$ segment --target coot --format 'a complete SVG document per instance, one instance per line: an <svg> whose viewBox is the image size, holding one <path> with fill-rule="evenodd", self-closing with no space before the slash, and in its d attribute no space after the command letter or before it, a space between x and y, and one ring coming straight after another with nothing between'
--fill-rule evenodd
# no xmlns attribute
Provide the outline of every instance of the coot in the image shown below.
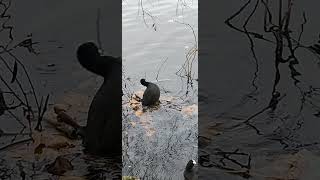
<svg viewBox="0 0 320 180"><path fill-rule="evenodd" d="M196 164L195 160L190 160L187 164L183 174L184 174L184 179L187 180L197 180L198 178L198 171L197 173L198 169L196 168L198 168Z"/></svg>
<svg viewBox="0 0 320 180"><path fill-rule="evenodd" d="M112 155L121 155L122 151L122 67L120 59L109 56L101 56L96 45L90 41L79 46L77 52L77 58L81 65L86 69L94 73L103 77L104 79L103 83L92 100L89 110L87 120L87 125L85 129L84 145L88 153L105 156Z"/></svg>
<svg viewBox="0 0 320 180"><path fill-rule="evenodd" d="M147 87L145 91L144 92L142 101L142 105L145 106L151 106L156 104L159 100L160 95L160 91L159 87L155 84L150 82L147 82L145 79L141 79L140 82L142 85Z"/></svg>

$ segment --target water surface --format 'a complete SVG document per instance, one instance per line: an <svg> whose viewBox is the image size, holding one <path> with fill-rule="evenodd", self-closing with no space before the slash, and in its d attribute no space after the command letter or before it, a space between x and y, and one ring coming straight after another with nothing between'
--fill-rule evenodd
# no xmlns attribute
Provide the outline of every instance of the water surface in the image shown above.
<svg viewBox="0 0 320 180"><path fill-rule="evenodd" d="M197 1L189 1L183 2L173 0L155 1L143 1L143 5L138 3L142 1L129 0L123 2L123 56L124 74L123 85L126 94L123 99L124 104L123 111L124 152L123 163L124 167L123 174L139 177L143 179L183 179L183 171L187 162L191 159L197 159L197 114L198 109L197 102L197 53L195 50L195 60L186 64L192 65L191 74L192 84L184 75L184 71L178 72L183 66L187 59L186 54L191 51L197 49ZM143 112L141 104L134 100L129 102L134 93L141 98L144 88L139 82L142 77L159 85L161 90L160 106Z"/></svg>
<svg viewBox="0 0 320 180"><path fill-rule="evenodd" d="M214 83L210 84L203 83L199 90L201 99L199 103L201 116L200 131L204 137L201 141L203 145L200 149L200 160L202 165L201 178L212 177L216 179L232 179L301 178L307 177L305 173L298 174L297 171L308 172L306 168L297 164L301 162L311 162L303 152L313 152L316 157L319 150L318 111L318 92L319 82L317 78L319 73L318 64L319 60L316 53L311 52L305 48L299 48L295 51L296 61L292 59L286 63L281 63L276 69L276 44L252 37L254 53L257 59L255 60L251 47L250 40L247 35L236 30L227 25L225 21L234 14L247 2L248 6L231 21L233 25L243 30L243 26L257 2L257 9L246 26L248 31L263 34L265 38L277 41L272 33L264 32L263 19L265 9L261 1L253 1L240 2L231 0L217 3L210 8L210 12L214 12L215 16L211 17L210 21L203 21L203 25L207 27L207 31L200 32L200 42L209 42L210 46L203 46L210 49L202 49L200 44L200 54L202 65L200 62L200 81ZM300 42L307 47L318 43L319 25L314 16L318 11L314 3L295 1L291 13L290 34L292 38L298 39L302 24L304 24L303 34ZM295 161L296 170L290 169L290 158L297 154L301 159ZM270 12L277 13L279 6L274 1L270 1ZM282 56L287 58L290 52L286 47ZM283 14L287 6L287 1L283 1ZM273 19L276 23L279 15L274 14ZM304 10L307 22L304 22L303 12ZM278 68L280 76L275 76ZM317 173L309 171L309 176ZM207 75L203 72L211 72Z"/></svg>

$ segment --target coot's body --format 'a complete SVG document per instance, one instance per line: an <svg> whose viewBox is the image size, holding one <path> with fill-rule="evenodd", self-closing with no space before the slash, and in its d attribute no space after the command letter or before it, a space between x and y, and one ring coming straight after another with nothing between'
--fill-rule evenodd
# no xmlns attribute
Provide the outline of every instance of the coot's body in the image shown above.
<svg viewBox="0 0 320 180"><path fill-rule="evenodd" d="M79 62L83 67L92 72L103 77L104 79L103 83L97 92L92 101L89 109L87 121L87 125L85 129L84 146L85 144L86 151L92 154L105 156L112 155L121 155L122 151L122 69L121 60L110 56L100 56L98 49L94 43L84 43L78 48L77 55Z"/></svg>
<svg viewBox="0 0 320 180"><path fill-rule="evenodd" d="M154 105L159 101L160 95L160 91L159 87L155 84L150 82L145 81L145 79L141 79L140 82L143 85L147 87L145 91L144 92L142 101L142 105L145 106L150 106Z"/></svg>
<svg viewBox="0 0 320 180"><path fill-rule="evenodd" d="M198 167L195 161L194 160L190 160L186 166L186 167L183 174L184 175L184 179L187 180L198 180Z"/></svg>

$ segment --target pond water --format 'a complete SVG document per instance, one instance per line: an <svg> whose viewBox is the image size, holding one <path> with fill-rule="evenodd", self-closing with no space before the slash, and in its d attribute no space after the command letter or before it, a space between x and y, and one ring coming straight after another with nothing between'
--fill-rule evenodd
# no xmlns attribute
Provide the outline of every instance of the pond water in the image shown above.
<svg viewBox="0 0 320 180"><path fill-rule="evenodd" d="M124 114L123 123L124 140L123 175L130 175L147 179L183 179L183 171L188 161L197 157L197 63L197 1L177 1L173 0L155 1L143 1L143 6L145 13L145 22L142 14L140 1L131 0L122 2L122 28L123 84L125 95L123 101L123 110ZM47 112L43 124L44 132L32 135L36 142L29 142L7 147L11 142L13 136L1 137L1 161L0 174L2 178L21 179L21 173L25 174L26 178L51 179L60 178L46 172L45 166L54 161L57 156L62 156L71 161L74 169L65 173L63 178L86 179L107 179L119 177L119 164L115 164L111 159L106 159L84 155L82 151L81 141L66 139L51 126L48 122L56 119L53 109L54 104L64 104L68 113L77 120L80 124L85 125L89 104L103 79L83 69L79 64L75 55L75 51L78 45L87 41L92 41L96 42L97 36L96 22L98 9L100 9L100 36L104 53L116 56L121 56L121 47L111 43L113 38L120 38L122 33L115 28L107 28L111 25L118 25L119 19L113 18L112 3L108 1L98 0L90 2L74 0L66 2L32 0L28 2L12 2L8 12L11 16L9 23L14 27L13 31L14 39L11 45L16 44L26 39L32 40L34 49L40 54L30 53L27 48L17 48L11 52L22 61L28 71L37 94L43 96L50 95ZM139 83L140 78L144 78L159 85L161 89L160 106L142 112L140 102L135 102L128 104L134 94L141 97L144 89ZM23 127L7 113L1 116L1 129L7 132L20 132ZM19 65L17 76L27 93L31 103L35 103L29 91L31 87L21 70ZM3 76L10 81L12 74L1 64L1 71ZM0 53L13 68L15 59L6 53ZM9 42L7 31L2 31L1 36L3 45ZM29 136L16 136L15 141L26 140ZM38 154L36 149L41 143L46 145ZM10 94L5 94L7 102L11 98ZM5 85L1 83L1 90L6 91ZM19 89L18 85L13 83L11 87ZM24 118L21 112L17 109L19 117ZM29 129L24 127L23 132L28 133ZM62 148L53 148L62 144ZM28 124L27 120L23 119L23 123Z"/></svg>
<svg viewBox="0 0 320 180"><path fill-rule="evenodd" d="M250 42L247 36L227 26L224 21L241 8L242 2L231 0L217 3L204 9L214 12L214 16L200 18L208 19L202 26L206 31L205 35L200 33L200 43L211 42L210 49L201 49L200 77L203 82L213 82L201 85L199 92L201 125L200 151L201 179L290 179L320 179L316 175L317 169L309 168L306 163L318 168L319 156L319 89L320 85L318 80L319 72L317 53L310 52L308 48L299 48L295 52L298 62L280 63L279 69L280 75L275 89L281 94L273 93L275 81L275 44L254 39L254 47L257 57L257 64L250 49ZM122 3L123 13L122 50L124 70L123 81L125 95L123 100L124 160L123 174L137 176L146 179L183 179L182 173L188 159L196 159L197 153L197 61L192 64L192 85L181 73L177 73L181 68L188 69L190 62L185 67L186 54L192 53L196 41L192 29L197 37L198 2L174 0L145 1L125 0ZM55 103L64 103L71 106L67 111L82 124L85 124L87 107L92 97L101 82L101 78L97 77L82 69L78 63L74 54L76 47L83 42L96 39L96 21L97 9L101 8L101 29L106 29L113 23L106 17L113 17L107 0L89 2L76 0L43 2L39 0L13 2L9 12L13 14L10 21L14 27L14 44L22 41L31 33L34 42L40 42L34 47L41 52L38 56L31 54L25 48L15 49L14 54L23 60L38 93L43 95L50 94L48 119L54 119L51 106ZM19 180L23 171L28 178L58 178L45 172L43 167L62 154L73 162L75 169L66 174L66 178L76 178L84 175L111 174L107 167L114 162L108 160L83 156L80 141L61 140L77 147L57 150L45 149L42 155L33 153L40 142L49 144L56 132L52 127L45 125L48 134L35 134L35 144L9 148L1 152L0 176ZM295 1L292 13L290 29L292 37L297 39L303 23L303 10L307 16L301 43L307 47L312 46L319 41L318 1ZM160 106L142 111L139 101L131 97L135 94L140 97L144 88L138 83L141 77L160 85L162 94ZM248 26L249 30L265 34L268 39L276 40L272 33L265 33L263 29L264 9L260 1L258 7ZM101 39L105 52L117 56L122 53L109 42L114 33L102 33ZM10 132L20 131L21 127L6 114L1 117L1 129ZM240 28L258 1L249 1L249 6L233 22ZM12 137L1 138L1 148L10 143ZM272 107L268 108L273 96L276 100ZM271 10L276 11L279 4L273 4ZM7 37L2 31L1 38ZM12 67L14 61L9 57ZM5 77L10 79L10 72ZM1 73L4 67L1 63ZM18 136L18 140L25 139ZM284 54L288 55L287 49Z"/></svg>
<svg viewBox="0 0 320 180"><path fill-rule="evenodd" d="M228 26L225 21L237 12L247 2L248 6L230 21L235 26L244 31L243 25L254 9L257 1L235 1L221 1L211 6L207 4L200 6L201 12L211 12L210 21L201 21L199 34L200 40L200 59L199 72L200 82L214 82L210 84L202 83L199 89L199 110L200 118L199 123L200 147L199 152L201 168L200 179L291 179L316 179L317 171L309 171L307 164L311 164L320 158L310 158L302 152L314 153L314 157L319 157L319 100L319 76L318 55L307 48L301 47L295 50L295 58L291 58L288 62L278 64L279 76L276 76L276 51L277 43L272 43L252 37L253 48L258 61L255 61L248 36ZM304 27L300 42L306 47L312 46L320 40L318 36L320 28L319 23L315 17L318 12L317 3L308 1L294 1L289 26L291 38L298 39L302 23ZM262 1L258 1L257 8L246 26L248 32L256 32L273 41L277 40L272 32L264 32L264 20L265 8ZM279 1L269 1L269 9L273 16L272 20L277 26L278 18ZM289 56L290 52L288 48L284 47L283 54L284 59ZM283 4L283 15L287 8L287 0ZM305 12L306 21L304 25L303 11ZM204 14L199 19L205 19ZM284 38L284 44L288 44Z"/></svg>
<svg viewBox="0 0 320 180"><path fill-rule="evenodd" d="M121 31L117 31L121 28L121 16L111 18L121 5L110 1L97 0L88 2L75 0L66 2L50 1L44 2L37 0L26 2L18 1L1 1L1 12L8 6L6 13L10 15L6 24L13 27L13 40L9 46L11 48L22 41L36 43L31 45L38 54L34 54L26 47L18 47L11 51L13 56L5 52L1 52L1 57L3 57L10 67L14 66L14 57L18 58L26 67L40 103L40 97L49 94L48 110L43 121L43 130L40 134L33 130L34 142L30 141L28 136L1 136L0 142L1 146L0 158L1 162L0 179L19 179L23 178L28 179L56 179L60 177L48 173L45 166L51 163L60 156L68 159L73 164L73 169L66 172L62 178L85 179L108 179L121 176L121 166L112 159L93 157L83 154L81 140L72 140L67 138L53 127L48 121L56 121L56 116L53 111L53 105L59 103L64 104L69 114L77 120L80 124L85 125L90 102L102 82L102 78L92 74L81 67L76 58L76 48L82 43L89 41L97 42L97 28L96 24L98 8L100 11L100 29L105 32L100 36L104 53L115 56L121 56ZM5 113L1 118L1 130L7 133L30 133L29 128L24 128L9 113ZM22 66L18 65L17 78L20 82L30 101L35 107L35 103L28 80L22 70ZM2 77L10 82L11 73L2 61L0 66ZM1 45L5 46L10 41L8 31L1 31ZM11 110L25 124L29 123L24 117L21 109ZM23 95L17 83L9 84L19 95ZM4 95L7 102L12 102L12 95L8 93ZM7 92L8 90L3 82L0 85L2 91ZM7 147L7 145L21 141L26 142ZM114 38L118 40L111 43L107 43ZM31 121L34 128L37 121ZM44 148L37 149L41 143ZM62 148L53 148L57 146L62 145ZM114 28L108 28L111 23Z"/></svg>
<svg viewBox="0 0 320 180"><path fill-rule="evenodd" d="M127 0L123 2L123 10L122 15L123 27L122 32L123 36L123 67L124 65L123 87L126 95L123 98L123 110L124 154L123 161L124 165L123 174L133 176L139 177L143 179L184 179L183 174L184 169L187 163L191 159L197 159L197 81L197 16L198 12L197 7L198 1L178 1L174 0L154 1L145 1L141 6L140 1L131 0ZM138 100L131 97L142 97L143 90L145 89L139 82L142 77L160 86L161 92L160 103L159 107L143 110Z"/></svg>

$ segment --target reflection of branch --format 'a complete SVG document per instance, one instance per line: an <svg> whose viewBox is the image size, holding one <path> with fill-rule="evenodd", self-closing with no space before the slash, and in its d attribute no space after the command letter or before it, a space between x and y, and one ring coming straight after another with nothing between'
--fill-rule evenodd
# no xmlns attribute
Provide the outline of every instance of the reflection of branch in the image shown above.
<svg viewBox="0 0 320 180"><path fill-rule="evenodd" d="M241 29L230 22L237 17L249 7L253 0L248 0L245 4L225 21L226 24L233 29L244 34L248 37L250 44L250 48L254 58L257 60L254 50L254 39L262 40L266 42L269 42L275 45L274 58L274 65L275 73L273 81L270 102L266 107L250 116L244 123L256 130L257 134L261 134L258 128L249 123L254 118L269 109L272 111L276 110L278 102L286 95L280 96L280 92L277 90L281 79L280 64L286 64L290 73L290 76L293 81L293 85L300 91L301 102L298 115L294 118L301 117L302 119L297 122L294 128L283 129L289 130L289 135L285 138L290 139L293 131L294 131L302 127L303 121L302 112L306 103L310 105L314 108L319 109L311 99L309 91L305 92L300 85L300 81L298 78L301 74L295 66L300 63L295 51L301 48L310 52L316 56L320 61L320 42L311 46L301 45L301 41L304 30L304 25L308 22L304 11L302 15L303 20L300 26L301 28L298 34L297 38L292 37L292 32L290 28L293 4L293 0L286 0L286 7L283 0L279 0L277 4L278 8L274 16L278 17L276 21L273 17L273 13L269 4L269 0L261 0L264 9L263 26L264 32L260 33L249 31L246 27L248 23L257 9L260 0L256 0L254 7L246 19ZM275 40L266 39L264 34L271 34ZM313 143L296 145L296 147L302 147L315 144ZM285 144L288 146L290 145L285 143L284 139L281 139L281 143Z"/></svg>
<svg viewBox="0 0 320 180"><path fill-rule="evenodd" d="M298 37L298 41L297 44L300 44L300 42L302 35L304 31L304 26L307 22L306 15L304 11L303 14L303 23L301 25L301 29ZM296 45L295 49L299 47L300 46Z"/></svg>
<svg viewBox="0 0 320 180"><path fill-rule="evenodd" d="M3 132L0 128L0 137L3 136L11 136L24 135L30 135L27 133L20 133L22 132L16 133L11 133Z"/></svg>
<svg viewBox="0 0 320 180"><path fill-rule="evenodd" d="M268 106L267 106L256 113L252 115L243 122L244 123L253 128L257 133L257 134L261 135L261 133L256 127L251 124L250 125L250 120L251 120L261 114L265 112L266 110L271 109L273 111L275 110L277 106L281 99L282 100L286 95L284 94L285 95L281 96L281 98L279 93L274 93L276 94L273 94L272 98Z"/></svg>
<svg viewBox="0 0 320 180"><path fill-rule="evenodd" d="M186 26L189 27L192 32L194 39L195 43L194 41L194 44L196 48L198 47L197 36L194 29L190 24L183 22L182 22L175 20L175 22Z"/></svg>
<svg viewBox="0 0 320 180"><path fill-rule="evenodd" d="M190 24L184 22L174 21L180 24L184 25L190 28L193 34L194 39L194 43L192 48L186 53L186 60L182 66L176 73L176 75L180 76L182 78L187 78L187 85L191 84L190 85L192 86L194 78L192 77L194 76L193 71L193 65L196 59L196 57L198 53L198 46L197 37L196 33L194 29ZM189 91L185 92L188 93L188 92Z"/></svg>
<svg viewBox="0 0 320 180"><path fill-rule="evenodd" d="M184 9L184 8L188 8L189 6L187 2L185 1L187 0L177 0L176 11L176 15L178 15L179 7L181 7L181 8L182 14Z"/></svg>
<svg viewBox="0 0 320 180"><path fill-rule="evenodd" d="M148 27L149 27L146 21L146 19L145 15L146 15L151 18L152 22L153 21L152 27L156 32L157 28L155 21L155 17L149 12L145 9L143 4L143 0L139 0L139 5L141 8L143 18L144 24Z"/></svg>
<svg viewBox="0 0 320 180"><path fill-rule="evenodd" d="M8 145L6 145L2 147L0 147L0 151L2 151L8 148L16 145L19 144L31 141L32 140L34 140L32 138L29 138L22 140L12 143Z"/></svg>
<svg viewBox="0 0 320 180"><path fill-rule="evenodd" d="M239 152L239 148L234 151L229 152L220 150L221 149L216 149L217 152L211 153L209 154L205 152L201 152L199 156L199 164L203 167L215 167L224 170L229 173L235 174L246 178L250 177L251 161L251 155L247 153L245 153ZM247 162L245 163L239 161L241 160L237 160L237 156L240 159L244 158L242 157L247 157ZM218 160L218 162L213 161L210 156L215 156L217 157L213 158ZM235 168L231 165L235 165L239 166L240 170L239 170Z"/></svg>
<svg viewBox="0 0 320 180"><path fill-rule="evenodd" d="M246 33L249 34L249 35L254 37L254 38L263 40L267 42L274 43L272 40L267 39L261 34L255 32L249 31L246 32L246 31L239 28L235 26L231 23L231 19L232 20L238 16L239 16L242 11L251 3L251 0L248 0L240 9L228 18L227 17L227 21L226 19L225 22L228 26L237 31L242 33Z"/></svg>
<svg viewBox="0 0 320 180"><path fill-rule="evenodd" d="M39 111L39 105L37 96L35 92L35 89L32 82L31 83L31 79L29 75L29 74L24 65L15 55L8 51L5 51L13 58L14 58L15 61L18 62L18 63L22 68L26 76L30 86L31 86L32 93L34 97L36 104L38 108Z"/></svg>
<svg viewBox="0 0 320 180"><path fill-rule="evenodd" d="M26 106L26 108L29 108L30 107L29 104L28 98L26 92L25 92L19 79L17 78L15 78L15 81L19 87L25 99L25 102L23 102L19 97L18 100L19 100L21 104ZM12 73L13 73L13 71L8 64L5 59L1 56L0 57L1 61L5 64L6 68ZM17 97L18 97L15 92L11 90L11 93Z"/></svg>
<svg viewBox="0 0 320 180"><path fill-rule="evenodd" d="M101 52L101 54L103 54L103 50L102 45L100 34L100 20L101 16L100 9L99 7L97 11L96 27L97 35L97 39L98 47Z"/></svg>
<svg viewBox="0 0 320 180"><path fill-rule="evenodd" d="M14 54L14 50L19 47L27 48L29 52L36 55L40 54L34 50L33 45L38 43L32 41L32 34L28 35L26 39L15 45L10 48L9 46L13 40L12 29L13 31L13 26L9 26L5 24L12 18L7 13L11 4L11 0L7 1L1 0L0 5L2 7L0 17L1 19L5 19L5 22L2 22L0 32L2 32L5 30L9 30L8 36L10 40L10 42L6 44L0 44L0 60L4 65L8 72L12 74L11 82L9 83L10 80L5 80L4 76L0 75L0 80L5 86L9 90L7 90L14 98L13 102L17 100L16 105L8 106L5 110L16 120L22 125L24 130L26 126L20 118L16 114L13 110L20 107L23 109L23 116L28 120L30 135L32 134L31 120L34 116L34 112L31 106L30 98L28 96L27 92L23 86L23 82L18 76L18 71L22 70L23 74L26 78L27 82L30 86L32 95L38 111L38 122L42 122L41 121L46 110L45 106L42 108L38 101L38 97L28 72L26 68L20 59ZM9 64L5 58L3 58L6 56L13 59L14 65L12 69ZM18 90L15 90L12 85L13 83L18 85ZM22 93L22 95L19 94Z"/></svg>
<svg viewBox="0 0 320 180"><path fill-rule="evenodd" d="M41 123L45 113L46 112L49 98L49 95L47 95L44 104L43 103L43 98L41 98L40 108L38 109L41 110L37 113L39 113L38 121L37 124L35 128L36 130L40 131L42 130L42 126Z"/></svg>
<svg viewBox="0 0 320 180"><path fill-rule="evenodd" d="M32 53L36 55L38 55L41 53L37 52L36 51L33 46L34 45L39 43L37 42L33 42L32 38L32 34L31 34L26 37L28 38L24 40L13 47L13 49L19 47L23 47L27 49L30 53ZM12 49L8 49L8 51L11 51Z"/></svg>
<svg viewBox="0 0 320 180"><path fill-rule="evenodd" d="M247 8L247 7L251 2L251 0L248 0L240 9L228 18L225 22L228 26L246 35L250 43L250 48L253 58L254 58L255 68L254 76L252 82L251 82L254 89L253 91L246 95L246 97L252 97L253 94L258 90L258 86L256 85L256 81L258 77L259 68L258 59L255 52L254 47L254 42L251 36L252 36L255 38L264 40L268 42L272 42L273 41L264 38L264 36L258 33L254 32L248 31L247 26L249 22L253 16L256 11L259 4L260 0L256 0L256 2L253 9L249 15L246 19L243 25L242 24L242 29L239 28L233 25L231 22L233 19L240 15L243 10Z"/></svg>
<svg viewBox="0 0 320 180"><path fill-rule="evenodd" d="M249 93L251 94L254 94L258 89L258 85L257 87L256 82L258 76L259 68L258 59L255 52L254 48L254 44L253 40L250 35L247 29L247 25L252 17L256 11L257 8L259 4L259 0L257 0L253 10L252 11L245 21L245 22L242 27L243 27L244 31L248 38L249 39L251 52L253 56L255 62L255 68L254 77L252 81L252 85L254 88L253 92Z"/></svg>
<svg viewBox="0 0 320 180"><path fill-rule="evenodd" d="M8 30L9 32L10 43L13 39L12 33L13 29L13 26L10 26L6 25L9 20L11 19L11 15L8 15L7 12L9 9L11 5L11 0L8 1L8 4L5 4L3 0L1 0L0 3L0 5L4 7L4 9L2 13L0 14L0 18L4 18L6 19L4 23L2 23L0 31L0 33L5 30Z"/></svg>
<svg viewBox="0 0 320 180"><path fill-rule="evenodd" d="M122 92L123 90L122 94L126 96L126 100L128 100L128 102L123 102L123 104L129 103L130 100L133 96L133 90L129 88L133 87L131 86L133 85L128 83L132 83L130 78L128 76L127 78L125 72L125 68L123 65L122 69L123 67L122 76L122 85L123 83L122 88L123 89Z"/></svg>
<svg viewBox="0 0 320 180"><path fill-rule="evenodd" d="M168 59L167 57L162 63L159 68L157 72L156 79L158 82L158 77L161 69L167 61Z"/></svg>

